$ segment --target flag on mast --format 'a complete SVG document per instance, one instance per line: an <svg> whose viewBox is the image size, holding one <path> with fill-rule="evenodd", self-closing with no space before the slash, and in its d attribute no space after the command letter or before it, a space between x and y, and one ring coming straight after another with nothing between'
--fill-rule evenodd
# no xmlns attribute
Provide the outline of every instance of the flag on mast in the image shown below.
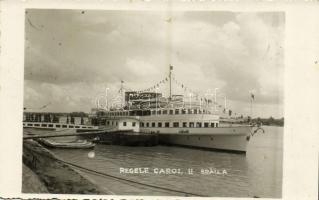
<svg viewBox="0 0 319 200"><path fill-rule="evenodd" d="M255 97L253 93L251 93L251 99L254 100L255 100Z"/></svg>

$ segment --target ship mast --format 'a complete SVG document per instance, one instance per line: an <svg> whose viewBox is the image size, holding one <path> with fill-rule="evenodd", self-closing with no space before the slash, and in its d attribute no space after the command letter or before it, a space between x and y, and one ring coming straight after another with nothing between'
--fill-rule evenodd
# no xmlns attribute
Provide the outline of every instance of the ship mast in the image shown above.
<svg viewBox="0 0 319 200"><path fill-rule="evenodd" d="M124 85L123 87L124 82L125 81L121 80L121 87L119 91L121 96L121 109L123 109L124 105Z"/></svg>
<svg viewBox="0 0 319 200"><path fill-rule="evenodd" d="M169 68L169 100L173 99L172 98L172 93L171 82L171 78L172 74L173 66L170 65Z"/></svg>

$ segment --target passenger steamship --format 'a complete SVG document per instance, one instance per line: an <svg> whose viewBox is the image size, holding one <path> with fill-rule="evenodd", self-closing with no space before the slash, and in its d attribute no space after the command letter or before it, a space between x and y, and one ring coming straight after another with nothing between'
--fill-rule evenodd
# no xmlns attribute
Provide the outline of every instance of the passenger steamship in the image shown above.
<svg viewBox="0 0 319 200"><path fill-rule="evenodd" d="M179 95L171 95L171 80L169 80L170 94L168 98L163 97L161 93L151 92L125 92L125 103L123 107L119 109L92 109L91 120L93 124L100 127L111 128L119 130L131 130L136 134L158 134L160 143L190 147L246 153L247 145L251 136L252 126L248 124L247 125L236 123L230 119L221 118L220 115L214 112L208 107L203 107L199 102L187 102L183 101L183 96ZM172 69L170 67L169 79L171 79Z"/></svg>

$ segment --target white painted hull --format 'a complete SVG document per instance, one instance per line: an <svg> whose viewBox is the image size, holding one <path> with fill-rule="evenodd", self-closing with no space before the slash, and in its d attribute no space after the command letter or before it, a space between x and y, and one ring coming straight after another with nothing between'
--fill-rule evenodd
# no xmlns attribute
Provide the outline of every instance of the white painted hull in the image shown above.
<svg viewBox="0 0 319 200"><path fill-rule="evenodd" d="M240 153L246 153L247 147L250 138L250 134L251 126L240 126L238 127L229 127L207 128L190 128L182 130L178 130L171 128L166 128L169 130L152 130L156 133L159 133L160 137L160 142L166 144L197 148L209 149L213 150L228 151Z"/></svg>
<svg viewBox="0 0 319 200"><path fill-rule="evenodd" d="M216 150L227 151L231 151L241 153L245 153L248 141L247 140L247 136L242 135L238 136L223 135L211 136L203 135L205 136L198 136L190 135L192 136L182 135L173 135L169 134L171 135L160 135L160 141L165 144L169 144L190 147L207 149Z"/></svg>

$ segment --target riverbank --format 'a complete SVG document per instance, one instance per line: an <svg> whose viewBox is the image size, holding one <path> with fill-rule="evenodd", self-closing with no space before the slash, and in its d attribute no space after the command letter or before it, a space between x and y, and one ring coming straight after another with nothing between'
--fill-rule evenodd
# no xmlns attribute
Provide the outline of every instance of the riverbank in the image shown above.
<svg viewBox="0 0 319 200"><path fill-rule="evenodd" d="M47 189L36 174L28 167L24 164L23 163L22 170L22 193L49 193Z"/></svg>
<svg viewBox="0 0 319 200"><path fill-rule="evenodd" d="M105 191L100 191L99 187L83 176L71 167L65 164L60 162L58 158L52 153L48 150L33 140L29 140L24 142L23 147L23 161L26 166L23 168L24 172L23 181L23 192L28 193L44 193L67 194L106 194Z"/></svg>

